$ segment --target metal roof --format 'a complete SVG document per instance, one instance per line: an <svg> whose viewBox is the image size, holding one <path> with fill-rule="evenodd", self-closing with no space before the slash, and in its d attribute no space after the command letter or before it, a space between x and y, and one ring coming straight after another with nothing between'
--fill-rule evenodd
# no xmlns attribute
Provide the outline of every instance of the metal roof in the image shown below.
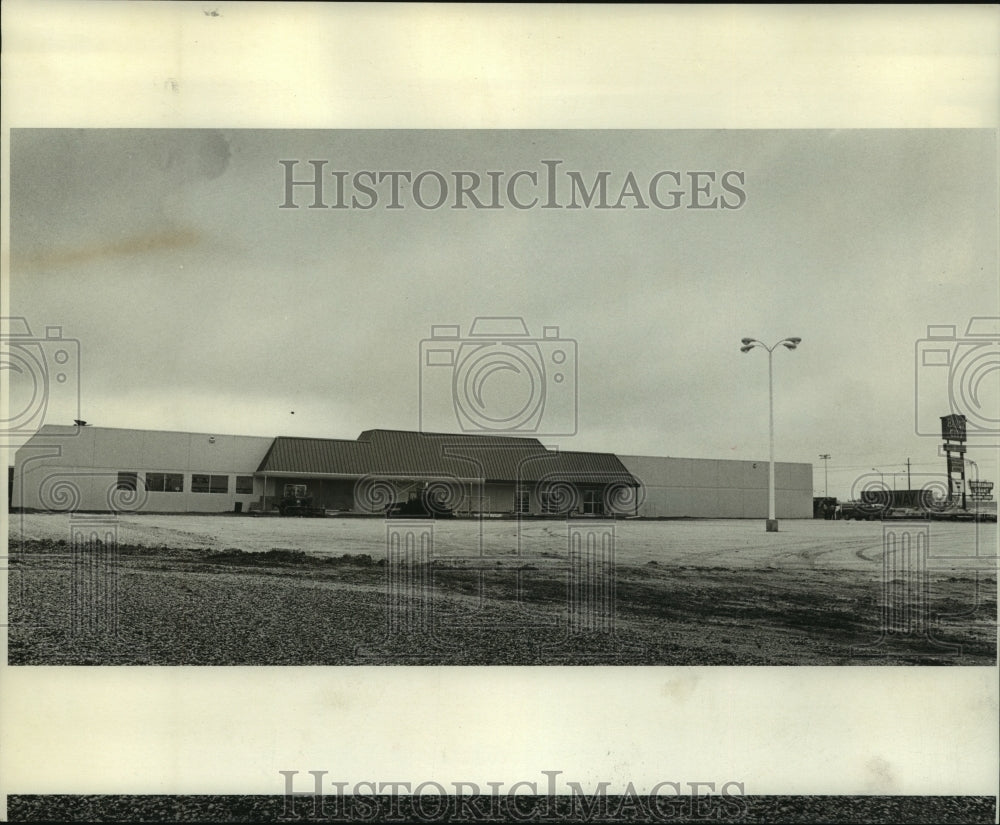
<svg viewBox="0 0 1000 825"><path fill-rule="evenodd" d="M449 476L461 479L481 479L489 481L534 481L557 478L579 482L639 484L616 456L608 453L564 452L546 449L537 439L521 437L426 433L390 430L367 430L356 441L289 437L277 437L258 468L258 472L273 474L287 473L338 476L404 476L410 478Z"/></svg>

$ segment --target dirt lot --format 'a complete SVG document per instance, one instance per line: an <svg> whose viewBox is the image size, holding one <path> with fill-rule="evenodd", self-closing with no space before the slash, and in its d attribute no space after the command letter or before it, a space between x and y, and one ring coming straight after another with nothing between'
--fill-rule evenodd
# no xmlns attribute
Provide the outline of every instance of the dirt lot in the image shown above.
<svg viewBox="0 0 1000 825"><path fill-rule="evenodd" d="M896 523L863 522L783 521L779 534L766 534L760 521L571 522L451 521L400 523L369 519L288 519L227 516L122 516L118 518L15 514L10 526L9 657L10 664L180 664L203 665L358 664L650 664L683 665L995 664L996 658L996 524ZM569 534L581 529L613 542L615 557L604 566L569 564ZM428 557L401 566L386 562L387 533L426 533L433 546ZM74 550L73 535L97 530L109 544ZM884 546L912 549L906 557L897 552L887 577L883 565Z"/></svg>

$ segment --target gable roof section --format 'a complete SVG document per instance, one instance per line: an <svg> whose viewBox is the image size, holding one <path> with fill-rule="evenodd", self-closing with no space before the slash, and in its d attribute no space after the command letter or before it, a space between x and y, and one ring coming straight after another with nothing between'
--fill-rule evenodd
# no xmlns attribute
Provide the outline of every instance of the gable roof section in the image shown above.
<svg viewBox="0 0 1000 825"><path fill-rule="evenodd" d="M548 450L535 438L496 436L436 434L390 430L367 430L355 441L289 437L277 437L258 468L258 472L350 476L380 475L413 477L438 476L496 481L536 481L555 477L582 482L638 484L614 454L604 453L562 452Z"/></svg>
<svg viewBox="0 0 1000 825"><path fill-rule="evenodd" d="M358 441L278 436L258 467L257 472L279 473L284 472L326 474L353 474L362 475L367 473L369 445Z"/></svg>

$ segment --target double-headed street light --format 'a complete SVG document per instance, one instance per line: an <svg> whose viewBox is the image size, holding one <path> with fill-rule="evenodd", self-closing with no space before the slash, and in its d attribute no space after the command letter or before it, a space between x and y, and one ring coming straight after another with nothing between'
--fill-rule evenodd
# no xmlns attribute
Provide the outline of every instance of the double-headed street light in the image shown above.
<svg viewBox="0 0 1000 825"><path fill-rule="evenodd" d="M773 367L772 358L774 349L780 345L790 350L795 350L802 339L798 337L784 338L770 347L754 338L742 338L741 352L745 353L757 347L764 348L768 353L769 397L769 411L770 443L768 488L769 500L766 532L778 532L778 524L775 512L774 461L774 427L773 404Z"/></svg>
<svg viewBox="0 0 1000 825"><path fill-rule="evenodd" d="M819 458L824 461L824 497L828 497L828 460L832 457L831 454L819 454Z"/></svg>

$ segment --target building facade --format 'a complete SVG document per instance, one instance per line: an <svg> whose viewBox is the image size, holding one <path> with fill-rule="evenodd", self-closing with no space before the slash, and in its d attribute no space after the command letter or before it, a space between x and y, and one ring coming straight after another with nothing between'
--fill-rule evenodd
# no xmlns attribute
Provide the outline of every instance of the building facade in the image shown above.
<svg viewBox="0 0 1000 825"><path fill-rule="evenodd" d="M364 431L356 441L278 437L257 470L263 485L262 509L268 510L287 493L289 485L304 484L315 505L340 512L379 513L389 507L430 491L444 509L459 514L510 515L571 514L621 516L634 515L634 491L638 483L613 454L554 451L546 448L536 439L501 436L434 434L385 430Z"/></svg>
<svg viewBox="0 0 1000 825"><path fill-rule="evenodd" d="M171 512L273 512L288 498L307 499L314 510L334 514L383 514L418 497L435 503L442 514L500 516L579 516L669 518L764 518L767 513L767 463L632 456L547 449L536 438L441 434L376 429L362 432L356 440L249 436L46 425L16 455L10 506L27 510ZM776 464L776 501L778 518L809 518L812 514L812 467L808 464Z"/></svg>
<svg viewBox="0 0 1000 825"><path fill-rule="evenodd" d="M768 462L639 456L620 456L623 466L640 481L642 499L638 507L638 516L648 518L766 518L768 513ZM810 463L775 462L775 512L777 519L800 518L813 518L813 469Z"/></svg>
<svg viewBox="0 0 1000 825"><path fill-rule="evenodd" d="M45 425L16 453L11 506L34 510L79 511L216 512L248 510L260 498L262 489L254 474L274 438L217 434Z"/></svg>

